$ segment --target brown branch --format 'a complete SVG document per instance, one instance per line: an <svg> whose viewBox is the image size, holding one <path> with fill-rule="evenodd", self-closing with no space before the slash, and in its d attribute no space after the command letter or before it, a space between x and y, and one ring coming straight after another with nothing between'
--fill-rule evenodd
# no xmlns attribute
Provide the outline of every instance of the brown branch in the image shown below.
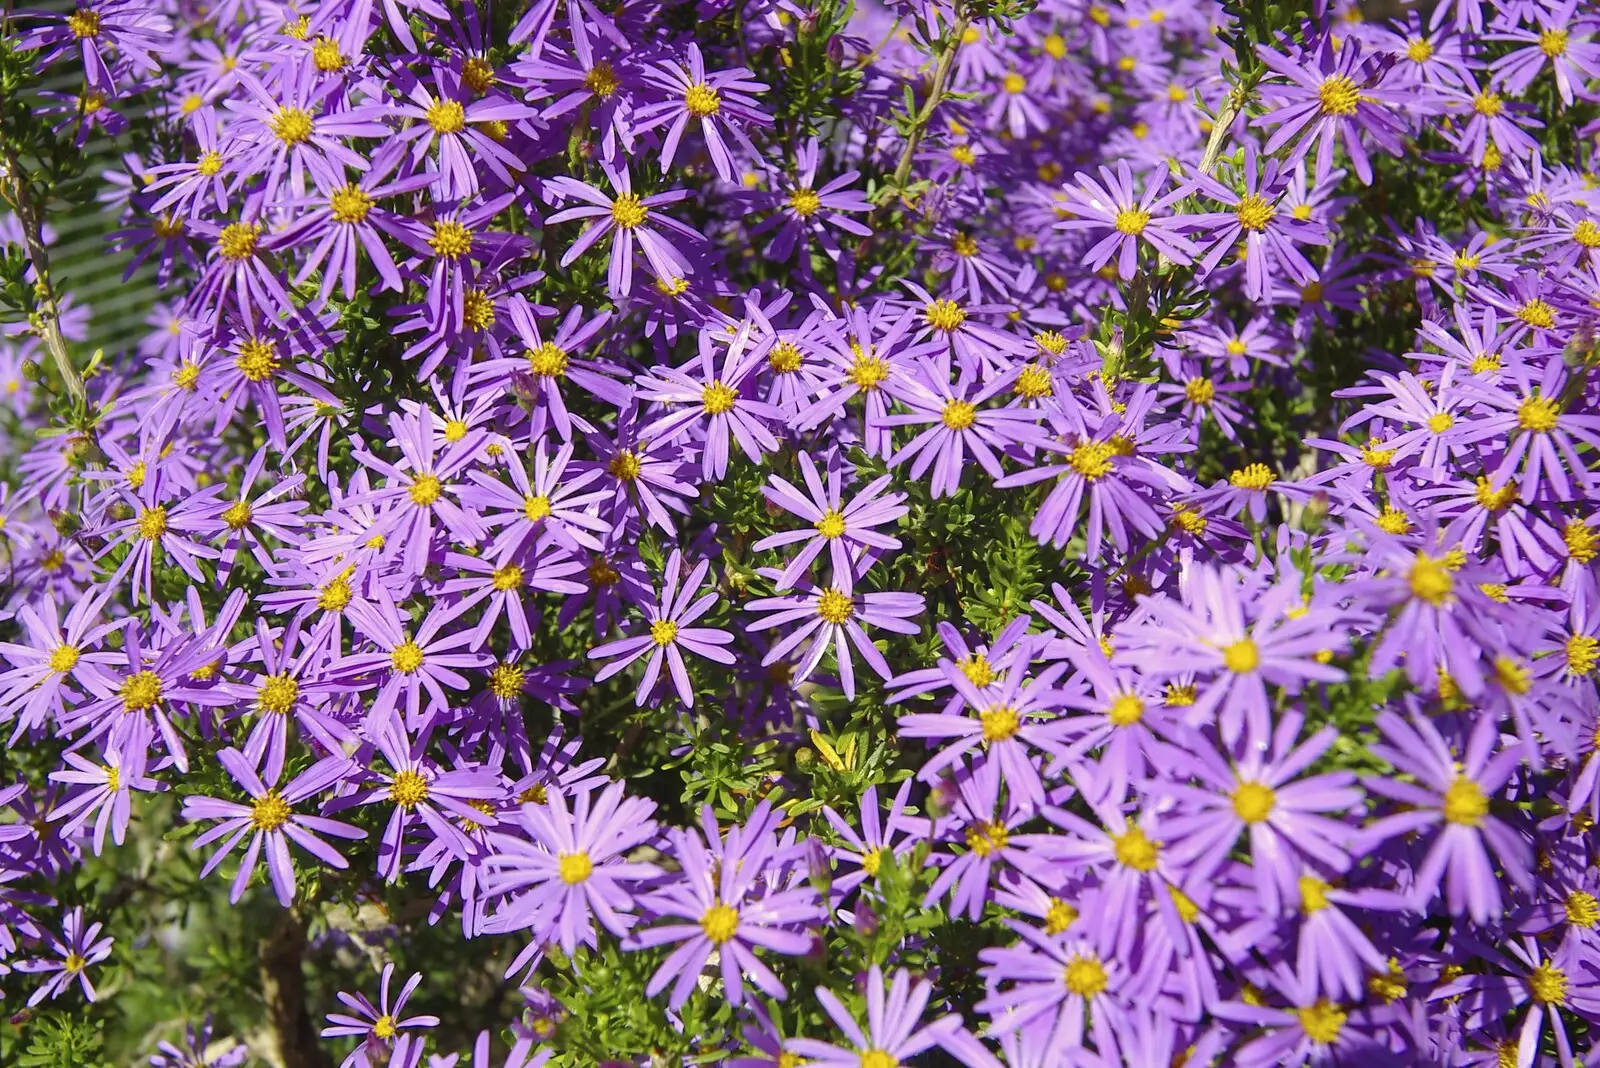
<svg viewBox="0 0 1600 1068"><path fill-rule="evenodd" d="M296 910L284 909L273 933L259 944L259 959L261 990L280 1068L330 1068L331 1062L320 1043L305 1004L305 986L302 963L305 946L305 922Z"/></svg>

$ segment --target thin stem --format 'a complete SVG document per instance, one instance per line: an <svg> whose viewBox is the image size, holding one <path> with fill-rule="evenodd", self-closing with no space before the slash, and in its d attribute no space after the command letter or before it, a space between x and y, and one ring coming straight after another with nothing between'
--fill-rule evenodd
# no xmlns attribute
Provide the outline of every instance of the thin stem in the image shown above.
<svg viewBox="0 0 1600 1068"><path fill-rule="evenodd" d="M56 366L76 410L87 410L86 392L83 379L73 364L60 328L59 308L50 275L48 253L43 242L41 210L30 197L19 160L14 151L8 148L6 154L8 197L22 228L26 250L35 272L40 298L36 327Z"/></svg>
<svg viewBox="0 0 1600 1068"><path fill-rule="evenodd" d="M893 186L898 191L903 191L910 174L913 158L933 113L945 97L949 73L971 21L968 16L962 15L956 21L946 39L936 67L929 95L913 120L893 177Z"/></svg>

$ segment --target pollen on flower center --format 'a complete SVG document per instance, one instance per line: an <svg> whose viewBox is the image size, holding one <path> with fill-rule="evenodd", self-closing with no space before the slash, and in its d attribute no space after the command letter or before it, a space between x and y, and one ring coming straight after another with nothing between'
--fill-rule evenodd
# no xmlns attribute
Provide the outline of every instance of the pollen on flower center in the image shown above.
<svg viewBox="0 0 1600 1068"><path fill-rule="evenodd" d="M395 647L391 654L391 664L394 670L402 674L410 674L416 672L424 663L424 653L420 646L414 641L407 639Z"/></svg>
<svg viewBox="0 0 1600 1068"><path fill-rule="evenodd" d="M1089 481L1097 481L1110 473L1113 466L1113 460L1117 453L1115 446L1106 441L1084 441L1077 445L1067 456L1067 463L1075 471Z"/></svg>
<svg viewBox="0 0 1600 1068"><path fill-rule="evenodd" d="M247 527L253 519L253 510L248 502L244 500L240 500L223 511L220 517L231 531L240 531Z"/></svg>
<svg viewBox="0 0 1600 1068"><path fill-rule="evenodd" d="M221 256L227 260L239 261L247 259L255 254L261 229L260 225L255 223L235 222L225 226L217 237L217 247Z"/></svg>
<svg viewBox="0 0 1600 1068"><path fill-rule="evenodd" d="M289 713L300 696L300 685L296 679L286 672L267 676L262 680L257 691L257 703L264 712L281 715Z"/></svg>
<svg viewBox="0 0 1600 1068"><path fill-rule="evenodd" d="M516 589L522 585L524 576L523 569L517 564L508 564L494 570L491 574L491 584L495 590L504 592Z"/></svg>
<svg viewBox="0 0 1600 1068"><path fill-rule="evenodd" d="M702 404L706 414L715 416L727 413L735 407L737 402L737 393L730 387L718 380L713 380L710 384L704 387L702 393Z"/></svg>
<svg viewBox="0 0 1600 1068"><path fill-rule="evenodd" d="M156 506L143 511L139 516L137 522L137 532L142 539L149 541L155 541L161 538L166 534L168 527L167 513L163 506Z"/></svg>
<svg viewBox="0 0 1600 1068"><path fill-rule="evenodd" d="M659 619L652 622L650 626L650 635L653 642L659 647L663 647L673 643L676 639L678 634L678 627L675 621L664 619Z"/></svg>
<svg viewBox="0 0 1600 1068"><path fill-rule="evenodd" d="M739 924L739 915L736 909L721 902L716 902L704 914L701 921L701 926L707 938L715 945L720 945L732 939L737 932Z"/></svg>
<svg viewBox="0 0 1600 1068"><path fill-rule="evenodd" d="M1528 977L1527 984L1531 997L1540 1004L1561 1005L1565 1003L1568 980L1564 972L1556 968L1547 961L1540 964Z"/></svg>
<svg viewBox="0 0 1600 1068"><path fill-rule="evenodd" d="M946 402L941 415L941 420L944 426L950 430L960 432L971 428L975 422L976 406L972 403L956 399L952 399Z"/></svg>
<svg viewBox="0 0 1600 1068"><path fill-rule="evenodd" d="M1342 73L1325 78L1318 89L1318 97L1321 110L1324 115L1340 117L1352 115L1356 112L1360 98L1358 87L1352 78Z"/></svg>
<svg viewBox="0 0 1600 1068"><path fill-rule="evenodd" d="M64 20L76 39L83 40L97 37L100 32L100 16L98 12L87 8L78 8Z"/></svg>
<svg viewBox="0 0 1600 1068"><path fill-rule="evenodd" d="M407 769L396 773L389 789L389 796L392 801L403 808L410 808L425 801L429 795L429 785L419 772Z"/></svg>
<svg viewBox="0 0 1600 1068"><path fill-rule="evenodd" d="M1568 43L1568 30L1561 28L1548 28L1541 32L1539 40L1539 49L1544 56L1554 59L1561 56L1567 51Z"/></svg>
<svg viewBox="0 0 1600 1068"><path fill-rule="evenodd" d="M1017 71L1010 71L1002 78L1002 87L1007 94L1016 95L1025 91L1028 83L1026 77Z"/></svg>
<svg viewBox="0 0 1600 1068"><path fill-rule="evenodd" d="M1276 801L1275 791L1270 787L1262 783L1253 781L1242 781L1231 795L1233 812L1244 822L1248 824L1260 823L1268 819L1275 807Z"/></svg>
<svg viewBox="0 0 1600 1068"><path fill-rule="evenodd" d="M1515 313L1517 319L1536 329L1549 330L1555 325L1555 308L1547 302L1536 297L1528 300L1518 307Z"/></svg>
<svg viewBox="0 0 1600 1068"><path fill-rule="evenodd" d="M330 213L337 222L344 224L357 224L364 221L374 204L374 199L353 182L335 191L330 198Z"/></svg>
<svg viewBox="0 0 1600 1068"><path fill-rule="evenodd" d="M930 302L925 306L924 313L927 322L933 329L944 332L953 332L964 324L966 317L966 312L960 304L951 299L941 298Z"/></svg>
<svg viewBox="0 0 1600 1068"><path fill-rule="evenodd" d="M74 669L80 658L80 650L73 645L63 644L56 647L52 652L48 662L48 667L52 673L62 674Z"/></svg>
<svg viewBox="0 0 1600 1068"><path fill-rule="evenodd" d="M1138 236L1145 230L1151 219L1151 214L1141 209L1131 208L1117 211L1114 218L1114 228L1125 235Z"/></svg>
<svg viewBox="0 0 1600 1068"><path fill-rule="evenodd" d="M1600 536L1581 519L1571 519L1563 527L1562 536L1569 558L1578 563L1589 563L1600 551Z"/></svg>
<svg viewBox="0 0 1600 1068"><path fill-rule="evenodd" d="M887 361L874 355L857 353L847 373L848 380L863 392L872 392L878 390L882 382L890 376L890 369Z"/></svg>
<svg viewBox="0 0 1600 1068"><path fill-rule="evenodd" d="M620 79L611 64L603 59L596 62L584 77L584 87L602 101L607 100L620 88Z"/></svg>
<svg viewBox="0 0 1600 1068"><path fill-rule="evenodd" d="M1152 841L1140 827L1131 825L1126 832L1112 837L1115 857L1118 863L1139 872L1149 872L1157 867L1160 847L1159 843Z"/></svg>
<svg viewBox="0 0 1600 1068"><path fill-rule="evenodd" d="M1586 634L1574 634L1565 642L1564 649L1567 673L1577 677L1587 677L1594 673L1597 663L1600 663L1600 639Z"/></svg>
<svg viewBox="0 0 1600 1068"><path fill-rule="evenodd" d="M1470 827L1479 827L1490 809L1488 797L1477 783L1466 776L1458 775L1451 783L1444 794L1441 806L1444 818L1449 824Z"/></svg>
<svg viewBox="0 0 1600 1068"><path fill-rule="evenodd" d="M443 491L443 485L440 479L429 473L421 473L414 478L407 491L410 501L419 508L429 508L439 500Z"/></svg>
<svg viewBox="0 0 1600 1068"><path fill-rule="evenodd" d="M981 688L991 685L998 676L984 655L980 653L970 658L957 661L957 667L974 686Z"/></svg>
<svg viewBox="0 0 1600 1068"><path fill-rule="evenodd" d="M624 230L636 228L644 223L648 215L648 209L637 196L629 193L621 193L614 199L611 209L611 217L616 226Z"/></svg>
<svg viewBox="0 0 1600 1068"><path fill-rule="evenodd" d="M1203 377L1196 377L1188 380L1185 385L1185 398L1188 402L1201 406L1207 406L1213 403L1215 398L1215 384L1211 379Z"/></svg>
<svg viewBox="0 0 1600 1068"><path fill-rule="evenodd" d="M1253 671L1260 665L1260 650L1251 638L1245 637L1222 648L1223 663L1227 670L1236 674L1245 674Z"/></svg>
<svg viewBox="0 0 1600 1068"><path fill-rule="evenodd" d="M1029 399L1035 399L1052 396L1054 383L1049 370L1036 364L1028 364L1023 367L1019 373L1013 389L1017 395Z"/></svg>
<svg viewBox="0 0 1600 1068"><path fill-rule="evenodd" d="M1425 63L1434 57L1434 47L1426 38L1413 38L1407 43L1406 55L1409 60L1417 64Z"/></svg>
<svg viewBox="0 0 1600 1068"><path fill-rule="evenodd" d="M1274 217L1276 209L1271 203L1259 194L1249 194L1241 198L1234 211L1241 227L1247 231L1263 231Z"/></svg>
<svg viewBox="0 0 1600 1068"><path fill-rule="evenodd" d="M1296 1010L1296 1015L1304 1033L1312 1042L1324 1045L1330 1045L1336 1042L1348 1017L1346 1013L1326 998L1316 1000L1312 1005Z"/></svg>
<svg viewBox="0 0 1600 1068"><path fill-rule="evenodd" d="M313 62L317 70L324 73L333 73L342 70L347 62L346 57L340 51L338 42L327 36L319 36L313 44L312 51Z"/></svg>
<svg viewBox="0 0 1600 1068"><path fill-rule="evenodd" d="M846 527L843 515L839 511L829 508L815 524L816 528L821 536L830 540L839 538L845 533Z"/></svg>
<svg viewBox="0 0 1600 1068"><path fill-rule="evenodd" d="M442 99L436 101L427 108L424 116L425 120L437 134L453 134L461 132L465 127L465 110L462 104L454 100Z"/></svg>
<svg viewBox="0 0 1600 1068"><path fill-rule="evenodd" d="M971 851L980 857L988 857L998 852L1006 846L1008 841L1008 832L1004 825L997 822L990 821L974 824L966 833L966 844Z"/></svg>
<svg viewBox="0 0 1600 1068"><path fill-rule="evenodd" d="M1519 407L1517 413L1518 425L1523 429L1535 433L1548 433L1559 424L1560 410L1555 399L1539 396L1527 398Z"/></svg>
<svg viewBox="0 0 1600 1068"><path fill-rule="evenodd" d="M790 207L796 215L803 219L808 218L817 212L821 206L820 196L814 191L808 188L801 188L792 192L788 199Z"/></svg>
<svg viewBox="0 0 1600 1068"><path fill-rule="evenodd" d="M1453 577L1443 562L1419 551L1408 573L1407 579L1410 590L1415 597L1435 606L1442 606L1453 598Z"/></svg>
<svg viewBox="0 0 1600 1068"><path fill-rule="evenodd" d="M720 110L721 103L719 91L706 83L698 83L688 87L684 94L685 106L690 115L700 118L716 115Z"/></svg>
<svg viewBox="0 0 1600 1068"><path fill-rule="evenodd" d="M843 623L851 617L854 611L853 601L851 597L833 587L822 590L817 599L817 612L826 623L837 625Z"/></svg>
<svg viewBox="0 0 1600 1068"><path fill-rule="evenodd" d="M1319 911L1329 906L1327 893L1330 888L1328 883L1312 875L1301 875L1298 881L1298 887L1301 899L1302 910L1308 915Z"/></svg>
<svg viewBox="0 0 1600 1068"><path fill-rule="evenodd" d="M638 453L630 449L624 448L618 451L607 464L607 471L613 476L624 482L631 482L638 478L642 468L642 464Z"/></svg>
<svg viewBox="0 0 1600 1068"><path fill-rule="evenodd" d="M1275 480L1274 472L1265 463L1252 463L1243 468L1233 471L1229 477L1230 484L1237 488L1263 492L1269 488Z"/></svg>
<svg viewBox="0 0 1600 1068"><path fill-rule="evenodd" d="M787 339L775 342L768 355L768 366L776 374L790 374L799 370L804 362L803 354L797 345Z"/></svg>
<svg viewBox="0 0 1600 1068"><path fill-rule="evenodd" d="M318 607L326 611L340 612L347 607L352 598L352 592L347 582L341 578L336 578L322 587L318 594L317 601Z"/></svg>
<svg viewBox="0 0 1600 1068"><path fill-rule="evenodd" d="M293 146L303 143L311 137L314 125L312 116L306 111L297 107L285 106L278 109L272 118L270 123L273 134L285 145Z"/></svg>
<svg viewBox="0 0 1600 1068"><path fill-rule="evenodd" d="M263 382L272 377L280 367L276 342L270 339L248 338L241 342L234 362L236 367L248 382Z"/></svg>
<svg viewBox="0 0 1600 1068"><path fill-rule="evenodd" d="M1511 694L1517 696L1525 695L1532 688L1532 673L1528 665L1510 656L1502 655L1495 658L1493 663L1494 679L1501 688Z"/></svg>
<svg viewBox="0 0 1600 1068"><path fill-rule="evenodd" d="M983 711L979 716L982 729L983 742L990 743L1008 740L1016 735L1021 725L1020 717L1014 709L1005 705L998 705Z"/></svg>
<svg viewBox="0 0 1600 1068"><path fill-rule="evenodd" d="M251 822L257 830L274 831L283 826L291 817L291 808L276 790L271 790L252 801Z"/></svg>
<svg viewBox="0 0 1600 1068"><path fill-rule="evenodd" d="M1574 890L1568 895L1564 904L1564 912L1567 922L1582 928L1591 929L1600 924L1600 902L1595 895L1583 890Z"/></svg>
<svg viewBox="0 0 1600 1068"><path fill-rule="evenodd" d="M392 1016L388 1014L382 1014L374 1022L372 1026L373 1035L383 1041L393 1039L397 1032L396 1024Z"/></svg>
<svg viewBox="0 0 1600 1068"><path fill-rule="evenodd" d="M489 672L488 689L492 695L502 700L509 700L519 695L525 680L526 672L520 666L513 664L498 664Z"/></svg>
<svg viewBox="0 0 1600 1068"><path fill-rule="evenodd" d="M1118 727L1127 727L1138 723L1142 720L1145 710L1145 704L1142 698L1133 693L1123 693L1114 698L1107 709L1107 718L1112 725Z"/></svg>
<svg viewBox="0 0 1600 1068"><path fill-rule="evenodd" d="M224 159L218 152L211 150L205 152L200 156L195 165L196 172L204 177L211 177L217 175L223 169Z"/></svg>
<svg viewBox="0 0 1600 1068"><path fill-rule="evenodd" d="M150 670L142 670L125 678L119 689L119 695L122 699L124 712L148 711L160 704L163 693L163 684L161 678Z"/></svg>
<svg viewBox="0 0 1600 1068"><path fill-rule="evenodd" d="M539 522L552 514L551 502L547 496L539 494L525 496L523 506L523 513L526 519L531 522Z"/></svg>
<svg viewBox="0 0 1600 1068"><path fill-rule="evenodd" d="M557 378L565 375L569 359L567 352L556 344L547 341L542 343L538 348L527 350L526 356L531 374L541 377Z"/></svg>
<svg viewBox="0 0 1600 1068"><path fill-rule="evenodd" d="M1049 903L1045 918L1045 926L1047 934L1058 934L1066 930L1075 922L1079 915L1078 910L1068 903L1058 898L1051 897Z"/></svg>
<svg viewBox="0 0 1600 1068"><path fill-rule="evenodd" d="M565 884L572 885L584 882L592 873L593 867L592 861L585 852L561 854L559 858L559 873L562 880Z"/></svg>
<svg viewBox="0 0 1600 1068"><path fill-rule="evenodd" d="M82 971L87 965L87 959L74 951L69 951L64 959L63 964L64 970L70 974L76 974Z"/></svg>
<svg viewBox="0 0 1600 1068"><path fill-rule="evenodd" d="M1086 998L1092 998L1102 993L1108 985L1108 974L1102 962L1091 955L1075 955L1069 960L1064 973L1064 983L1070 993Z"/></svg>
<svg viewBox="0 0 1600 1068"><path fill-rule="evenodd" d="M439 220L434 223L432 234L428 240L429 247L440 257L452 259L467 255L473 247L473 238L472 231L464 225L454 220Z"/></svg>

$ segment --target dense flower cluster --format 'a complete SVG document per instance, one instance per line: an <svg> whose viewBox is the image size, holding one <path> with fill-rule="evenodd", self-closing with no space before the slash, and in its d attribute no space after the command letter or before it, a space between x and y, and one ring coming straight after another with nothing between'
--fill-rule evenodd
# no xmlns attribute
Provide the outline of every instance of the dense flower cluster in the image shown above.
<svg viewBox="0 0 1600 1068"><path fill-rule="evenodd" d="M1600 591L1598 587L1600 202L1594 170L1600 17L1578 0L1453 0L1393 22L1364 22L1349 3L1291 14L1201 0L1046 1L1025 12L934 0L855 10L794 0L588 3L440 4L430 0L84 0L64 14L16 13L10 48L83 85L47 121L77 146L143 129L105 181L116 246L158 272L161 301L140 344L67 379L83 326L31 262L40 305L0 346L6 388L1 802L0 981L20 1004L95 994L122 935L64 888L155 820L235 902L264 897L296 915L360 896L421 903L412 911L524 988L504 1029L458 1033L448 1015L406 1010L424 977L390 960L322 1029L352 1065L657 1064L590 1002L634 974L657 1027L645 1046L749 1065L895 1068L930 1050L965 1066L1574 1064L1600 1042ZM243 1064L206 1020L152 1065ZM25 199L3 235L38 259Z"/></svg>

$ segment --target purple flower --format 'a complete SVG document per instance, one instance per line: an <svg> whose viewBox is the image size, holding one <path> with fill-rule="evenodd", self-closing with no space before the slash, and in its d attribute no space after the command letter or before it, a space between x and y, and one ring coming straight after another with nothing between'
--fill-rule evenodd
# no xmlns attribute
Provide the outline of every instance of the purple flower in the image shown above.
<svg viewBox="0 0 1600 1068"><path fill-rule="evenodd" d="M882 495L893 479L885 474L864 487L845 506L842 496L842 460L837 451L828 454L826 489L809 453L802 452L798 459L808 494L777 475L770 476L770 487L762 490L771 503L812 523L812 529L778 533L758 541L752 548L758 552L803 541L805 545L784 568L775 585L780 592L793 586L825 547L829 552L833 573L854 572L858 555L897 550L901 543L896 539L870 528L896 522L908 513L903 494Z"/></svg>
<svg viewBox="0 0 1600 1068"><path fill-rule="evenodd" d="M113 937L98 938L103 924L96 922L85 926L84 909L80 906L67 913L63 920L61 937L45 936L52 957L36 957L20 961L16 966L19 971L48 976L31 995L27 1004L32 1008L47 999L53 1000L65 992L75 978L86 1000L92 1003L98 996L87 974L87 968L110 958Z"/></svg>
<svg viewBox="0 0 1600 1068"><path fill-rule="evenodd" d="M621 639L589 650L589 659L614 659L596 674L596 681L604 681L648 654L650 658L636 694L636 704L642 706L656 686L664 661L668 666L677 695L688 706L693 707L694 693L680 648L722 664L734 664L735 656L722 647L733 643L735 636L722 629L690 626L716 604L720 597L713 591L697 597L710 568L710 560L701 560L678 587L684 557L676 548L667 562L660 598L641 605L648 617L650 633Z"/></svg>
<svg viewBox="0 0 1600 1068"><path fill-rule="evenodd" d="M633 266L636 243L659 282L675 285L694 270L687 256L674 245L668 234L675 234L693 245L703 239L692 228L655 210L692 196L692 190L678 189L641 197L634 194L628 170L603 163L602 168L617 195L609 197L590 185L562 175L545 181L545 196L554 204L570 196L588 205L560 210L545 221L548 226L575 219L590 220L582 233L561 258L560 265L565 268L606 235L614 231L608 271L608 293L617 301L631 293L633 288Z"/></svg>
<svg viewBox="0 0 1600 1068"><path fill-rule="evenodd" d="M1331 173L1334 141L1341 140L1362 183L1373 182L1371 163L1361 141L1364 133L1393 155L1401 155L1402 127L1390 110L1405 105L1405 95L1382 85L1392 67L1379 57L1364 57L1360 41L1349 42L1349 47L1335 47L1332 35L1324 36L1312 51L1294 59L1265 46L1256 47L1257 58L1271 70L1288 80L1265 89L1273 106L1253 123L1265 127L1277 127L1262 150L1270 156L1292 142L1288 163L1298 162L1317 146L1316 171L1319 178Z"/></svg>
<svg viewBox="0 0 1600 1068"><path fill-rule="evenodd" d="M883 1068L904 1063L930 1049L938 1048L969 1068L997 1068L998 1062L965 1030L958 1015L951 1013L919 1027L934 988L928 980L913 982L906 969L896 970L886 988L881 968L874 963L866 975L866 1025L864 1029L838 996L823 986L816 989L817 1000L850 1045L840 1046L813 1039L790 1039L788 1050L820 1068Z"/></svg>
<svg viewBox="0 0 1600 1068"><path fill-rule="evenodd" d="M1092 270L1115 260L1122 278L1131 279L1136 271L1139 247L1143 242L1174 263L1189 264L1200 251L1184 234L1195 221L1163 214L1190 192L1181 186L1161 196L1171 172L1164 164L1147 179L1142 195L1137 193L1129 163L1119 160L1116 171L1100 166L1100 181L1081 171L1075 176L1076 186L1067 186L1063 207L1070 215L1055 228L1086 231L1100 239L1088 250L1084 262Z"/></svg>
<svg viewBox="0 0 1600 1068"><path fill-rule="evenodd" d="M440 1021L433 1015L402 1016L405 1005L422 980L422 973L413 973L390 1004L390 982L395 966L392 962L385 965L381 974L379 1003L375 1005L363 994L352 995L343 991L338 992L338 999L357 1016L331 1012L326 1016L331 1025L320 1030L321 1037L356 1037L363 1040L341 1063L340 1068L364 1068L371 1063L384 1063L393 1068L413 1068L420 1061L423 1051L423 1037L406 1030L436 1027Z"/></svg>
<svg viewBox="0 0 1600 1068"><path fill-rule="evenodd" d="M750 612L767 613L748 627L752 632L797 623L797 627L772 646L761 662L765 667L784 659L809 637L812 643L793 671L792 681L797 683L812 675L830 648L834 650L845 697L853 701L856 692L854 667L848 650L851 645L884 681L893 678L892 669L864 630L863 623L899 634L916 634L920 628L909 619L924 612L924 600L920 595L897 592L861 593L854 590L854 577L847 571L834 575L832 585L820 586L803 583L799 594L753 600L746 606ZM776 579L776 569L764 569L763 573Z"/></svg>
<svg viewBox="0 0 1600 1068"><path fill-rule="evenodd" d="M566 791L551 788L542 804L525 804L505 819L492 839L494 850L486 860L490 872L485 891L508 899L488 929L498 933L531 927L537 942L556 941L569 957L580 942L594 944L594 919L614 936L623 937L637 919L629 914L634 906L633 887L660 874L657 865L625 860L625 855L656 836L653 801L625 796L622 783L610 783L604 790L572 789L573 806L569 809Z"/></svg>
<svg viewBox="0 0 1600 1068"><path fill-rule="evenodd" d="M231 747L221 750L216 758L252 800L247 804L210 797L186 797L182 815L187 820L221 820L194 840L195 850L226 839L201 870L203 879L247 836L250 840L232 884L230 902L238 903L250 881L261 853L265 849L269 876L280 904L289 908L295 895L295 873L288 846L291 841L321 862L341 870L349 865L339 851L318 836L327 835L349 840L365 839L367 832L344 822L294 812L294 807L335 785L348 774L349 761L341 756L331 756L304 770L280 790L276 773L264 782L247 756Z"/></svg>
<svg viewBox="0 0 1600 1068"><path fill-rule="evenodd" d="M132 791L150 792L166 788L163 784L145 775L149 741L148 728L141 726L108 743L101 763L92 762L73 750L62 754L69 769L50 772L50 780L78 787L50 811L50 820L68 820L61 832L66 837L76 836L90 818L94 818L94 853L98 856L102 853L108 827L115 845L122 846L130 819Z"/></svg>
<svg viewBox="0 0 1600 1068"><path fill-rule="evenodd" d="M773 261L788 261L798 249L801 272L810 272L810 242L816 240L830 259L839 260L842 251L830 230L836 229L857 237L869 237L873 231L869 227L848 217L847 213L868 213L872 206L863 193L849 189L859 178L859 171L849 170L818 188L815 187L819 157L819 143L813 136L797 150L797 174L784 180L785 190L750 194L749 199L753 206L778 213L750 230L751 238L773 229L779 230L762 253Z"/></svg>
<svg viewBox="0 0 1600 1068"><path fill-rule="evenodd" d="M366 713L364 728L374 736L400 721L396 713L403 695L407 729L418 729L437 712L450 706L445 689L466 690L469 684L458 669L488 667L493 659L485 654L458 650L474 641L472 630L443 633L470 605L462 602L436 603L414 632L384 585L377 586L375 600L351 602L347 611L354 625L377 647L374 651L352 653L332 665L332 672L342 678L359 678L381 672L379 691ZM424 691L430 699L426 711L421 704Z"/></svg>
<svg viewBox="0 0 1600 1068"><path fill-rule="evenodd" d="M693 831L669 831L672 850L683 871L679 879L643 899L652 914L670 922L633 932L629 944L641 948L680 943L651 978L645 993L652 997L672 983L670 1006L676 1010L688 998L713 951L719 955L725 996L734 1006L743 1003L745 977L771 998L783 999L788 992L755 952L756 948L787 955L800 955L810 948L812 937L796 927L823 918L814 890L804 883L793 889L774 889L779 869L792 860L793 849L780 846L774 830L778 815L763 801L743 826L734 825L722 835L709 805L701 811L703 837Z"/></svg>
<svg viewBox="0 0 1600 1068"><path fill-rule="evenodd" d="M743 130L743 125L771 125L773 116L759 110L754 95L770 87L753 79L752 72L742 67L708 73L699 46L691 41L687 47L687 64L674 61L655 63L644 76L648 83L673 95L673 99L639 108L634 117L637 130L644 131L668 124L661 151L662 174L669 172L684 131L691 119L698 119L712 162L723 181L734 181L735 162L723 137L730 136L750 157L758 154Z"/></svg>

